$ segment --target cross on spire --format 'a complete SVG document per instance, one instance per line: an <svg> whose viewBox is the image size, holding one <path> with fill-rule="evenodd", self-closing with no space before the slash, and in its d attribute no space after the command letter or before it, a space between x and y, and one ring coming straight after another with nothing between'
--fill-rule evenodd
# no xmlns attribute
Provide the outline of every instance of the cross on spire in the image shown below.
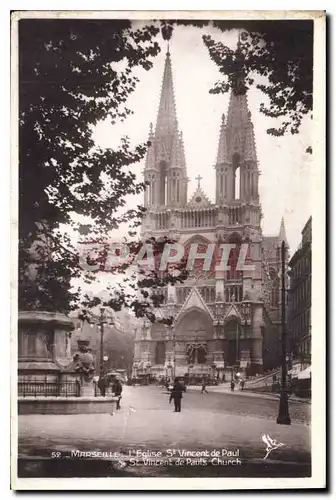
<svg viewBox="0 0 336 500"><path fill-rule="evenodd" d="M200 181L204 178L199 175L196 177L195 178L198 182L198 189L200 189Z"/></svg>

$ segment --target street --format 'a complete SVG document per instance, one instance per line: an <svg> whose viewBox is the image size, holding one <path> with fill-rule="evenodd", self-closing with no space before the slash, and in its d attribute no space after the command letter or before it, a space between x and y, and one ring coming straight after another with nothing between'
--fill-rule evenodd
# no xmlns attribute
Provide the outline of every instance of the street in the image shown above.
<svg viewBox="0 0 336 500"><path fill-rule="evenodd" d="M209 393L202 395L200 388L188 390L183 396L181 413L173 413L173 404L169 405L169 396L162 388L151 386L138 387L124 387L121 411L114 414L62 415L19 415L19 475L55 477L76 475L81 476L148 476L187 477L192 476L253 477L306 477L310 475L310 404L290 401L291 426L277 425L278 401L254 394L216 392L216 388L209 387ZM265 459L266 445L262 438L264 434L282 444ZM172 461L160 463L145 461L160 454L164 458L172 456ZM181 461L184 455L194 456L202 450L201 461ZM216 453L221 456L217 462L211 459ZM105 452L106 456L97 458L97 452ZM235 458L235 463L226 461L230 456ZM78 458L78 452L82 453L82 458ZM86 458L82 452L88 452Z"/></svg>

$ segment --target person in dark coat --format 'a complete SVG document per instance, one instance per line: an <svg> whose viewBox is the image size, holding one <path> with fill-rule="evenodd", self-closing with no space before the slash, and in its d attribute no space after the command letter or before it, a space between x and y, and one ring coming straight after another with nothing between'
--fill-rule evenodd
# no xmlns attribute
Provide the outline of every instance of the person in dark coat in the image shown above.
<svg viewBox="0 0 336 500"><path fill-rule="evenodd" d="M116 410L120 410L121 408L120 404L122 391L122 385L119 379L118 378L115 382L113 389L113 391L116 397L118 397L117 406L116 405Z"/></svg>
<svg viewBox="0 0 336 500"><path fill-rule="evenodd" d="M202 384L201 394L205 393L208 394L208 392L206 388L206 381L204 380L203 379Z"/></svg>
<svg viewBox="0 0 336 500"><path fill-rule="evenodd" d="M230 386L232 392L233 392L235 388L235 384L234 380L232 380Z"/></svg>
<svg viewBox="0 0 336 500"><path fill-rule="evenodd" d="M106 389L107 385L106 382L106 378L104 377L99 377L98 384L97 384L101 394L101 396L104 396L105 398L106 393Z"/></svg>
<svg viewBox="0 0 336 500"><path fill-rule="evenodd" d="M184 392L184 388L181 383L180 383L178 378L177 377L174 381L174 385L171 393L169 402L171 403L172 400L174 400L174 405L175 407L174 412L181 412L181 405L182 393Z"/></svg>

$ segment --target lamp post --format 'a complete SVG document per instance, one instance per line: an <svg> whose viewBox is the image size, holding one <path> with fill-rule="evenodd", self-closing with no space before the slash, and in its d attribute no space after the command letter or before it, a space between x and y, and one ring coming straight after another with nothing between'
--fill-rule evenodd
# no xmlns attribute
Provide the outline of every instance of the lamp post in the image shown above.
<svg viewBox="0 0 336 500"><path fill-rule="evenodd" d="M225 376L225 367L226 369L225 362L225 351L223 351L223 371L222 382L225 382L226 381Z"/></svg>
<svg viewBox="0 0 336 500"><path fill-rule="evenodd" d="M100 312L99 324L100 330L100 371L99 376L101 379L104 375L104 353L103 355L104 347L104 325L105 315L104 317L105 309L101 307Z"/></svg>
<svg viewBox="0 0 336 500"><path fill-rule="evenodd" d="M170 326L172 332L173 348L173 368L172 372L173 380L175 380L176 372L176 339L175 330L173 327L173 325Z"/></svg>
<svg viewBox="0 0 336 500"><path fill-rule="evenodd" d="M248 322L250 318L251 306L247 299L246 301L244 298L242 305L243 321L244 321L243 326L243 338L248 340L249 336L247 333L248 331ZM248 341L244 341L245 349L246 347L245 342L247 342L247 348L250 349ZM248 360L250 359L250 355L248 355Z"/></svg>
<svg viewBox="0 0 336 500"><path fill-rule="evenodd" d="M103 360L105 364L106 367L106 363L109 361L109 357L105 355L103 356Z"/></svg>
<svg viewBox="0 0 336 500"><path fill-rule="evenodd" d="M85 312L84 317L84 321L86 320L91 326L95 324L99 326L100 332L100 355L99 376L100 380L104 375L104 328L105 324L114 325L113 316L108 317L104 307L100 307L100 316L95 316L93 313Z"/></svg>
<svg viewBox="0 0 336 500"><path fill-rule="evenodd" d="M286 294L285 271L286 247L285 241L282 241L281 250L281 265L282 269L281 284L281 317L282 333L281 340L282 362L282 368L281 373L282 377L281 386L281 391L279 403L279 411L277 421L278 424L289 425L291 424L291 420L289 414L288 400L287 383L287 369L286 354L287 356L286 347Z"/></svg>

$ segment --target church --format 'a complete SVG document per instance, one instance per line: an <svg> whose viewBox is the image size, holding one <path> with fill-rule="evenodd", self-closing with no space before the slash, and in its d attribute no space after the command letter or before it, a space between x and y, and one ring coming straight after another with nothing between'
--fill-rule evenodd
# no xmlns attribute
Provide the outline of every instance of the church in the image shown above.
<svg viewBox="0 0 336 500"><path fill-rule="evenodd" d="M165 303L161 308L161 315L174 318L173 324L168 327L162 324L145 322L136 332L134 353L133 376L208 378L227 380L238 372L247 376L262 372L280 365L280 313L281 309L280 276L280 247L283 240L287 242L283 218L276 236L263 236L261 226L262 210L258 192L259 174L254 129L248 105L247 92L242 74L237 74L230 96L228 109L219 126L218 152L215 164L216 185L213 204L202 189L199 175L197 190L189 196L188 191L188 174L182 132L179 127L175 103L171 54L167 49L156 127L150 126L149 140L151 144L147 153L144 175L147 184L144 203L147 210L142 226L142 238L167 236L188 248L193 242L198 244L197 250L200 254L208 244L233 243L227 271L216 271L215 267L207 271L196 265L184 283L167 287ZM248 242L248 257L254 270L237 270L237 262L240 246Z"/></svg>

